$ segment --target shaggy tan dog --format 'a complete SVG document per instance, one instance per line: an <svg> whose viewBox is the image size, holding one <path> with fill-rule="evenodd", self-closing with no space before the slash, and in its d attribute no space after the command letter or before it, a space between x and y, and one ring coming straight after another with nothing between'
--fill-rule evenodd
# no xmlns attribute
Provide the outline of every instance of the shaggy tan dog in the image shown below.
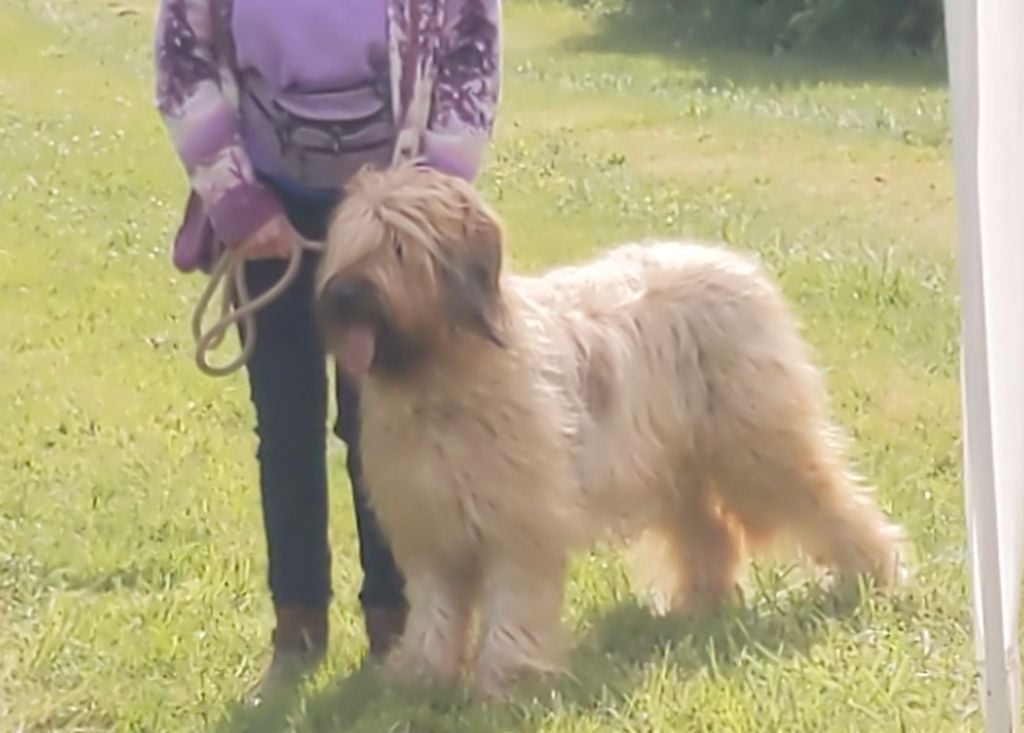
<svg viewBox="0 0 1024 733"><path fill-rule="evenodd" d="M396 676L455 679L469 661L478 693L500 696L520 673L556 671L564 648L560 616L569 553L608 536L631 541L640 554L644 581L663 610L715 606L732 590L745 546L757 547L782 534L843 577L866 575L887 588L899 577L902 535L849 472L828 418L822 380L779 292L750 259L722 248L682 242L623 246L588 264L527 278L502 273L502 227L471 185L425 168L407 166L386 172L365 171L352 182L334 219L317 280L318 307L327 344L347 373L362 381L362 451L370 499L406 579L410 610L405 634L387 664ZM474 611L479 616L475 644L470 639Z"/></svg>

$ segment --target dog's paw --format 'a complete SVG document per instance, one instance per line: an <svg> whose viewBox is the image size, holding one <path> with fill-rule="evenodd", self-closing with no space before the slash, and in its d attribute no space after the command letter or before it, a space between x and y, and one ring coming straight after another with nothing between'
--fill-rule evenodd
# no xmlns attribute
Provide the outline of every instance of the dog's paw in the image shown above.
<svg viewBox="0 0 1024 733"><path fill-rule="evenodd" d="M391 651L383 661L382 672L385 680L391 684L403 687L419 686L427 682L430 676L428 667L423 659L414 654L406 647L399 645Z"/></svg>
<svg viewBox="0 0 1024 733"><path fill-rule="evenodd" d="M475 697L487 701L504 701L508 699L515 688L521 684L541 682L550 682L567 672L563 657L565 652L560 646L554 644L543 653L535 649L530 654L519 648L502 648L489 650L490 654L484 654L478 657L472 671L472 689Z"/></svg>
<svg viewBox="0 0 1024 733"><path fill-rule="evenodd" d="M439 654L436 658L422 650L408 645L400 644L388 654L383 664L383 676L389 683L402 687L419 687L450 686L458 680L461 666L459 657L448 654Z"/></svg>
<svg viewBox="0 0 1024 733"><path fill-rule="evenodd" d="M474 697L481 702L496 703L506 703L515 695L522 694L528 697L545 694L563 678L576 679L569 670L563 667L539 669L528 665L519 667L509 667L501 669L476 670L472 681L471 690Z"/></svg>
<svg viewBox="0 0 1024 733"><path fill-rule="evenodd" d="M737 582L725 587L716 583L704 585L692 585L670 596L654 593L649 596L648 603L651 610L656 616L681 616L703 618L718 615L727 607L744 605L743 589Z"/></svg>
<svg viewBox="0 0 1024 733"><path fill-rule="evenodd" d="M474 675L472 683L472 691L475 697L481 701L495 703L505 702L510 698L512 690L516 682L522 679L526 672L525 668L514 669L510 667L506 668L489 667L485 669L478 668Z"/></svg>

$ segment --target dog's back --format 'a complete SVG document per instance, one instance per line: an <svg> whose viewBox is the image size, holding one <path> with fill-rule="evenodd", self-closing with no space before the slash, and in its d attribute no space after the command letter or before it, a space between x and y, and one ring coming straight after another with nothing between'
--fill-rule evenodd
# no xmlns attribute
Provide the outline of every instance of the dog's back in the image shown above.
<svg viewBox="0 0 1024 733"><path fill-rule="evenodd" d="M640 498L650 488L667 484L692 461L697 461L713 400L728 390L732 369L771 369L772 363L804 363L803 343L779 291L753 259L724 247L699 243L663 241L619 246L583 264L561 267L536 276L511 276L506 291L529 316L523 322L533 335L533 348L548 363L547 377L565 396L566 409L577 424L575 452L586 502L609 522L625 530L645 524L659 509L659 497Z"/></svg>
<svg viewBox="0 0 1024 733"><path fill-rule="evenodd" d="M575 361L574 393L578 432L576 451L581 488L593 522L631 535L642 528L645 568L662 602L677 607L686 596L720 599L729 588L741 541L760 545L787 528L808 552L848 573L868 573L884 585L892 583L900 569L900 528L890 524L849 471L829 416L823 380L782 292L752 259L725 248L689 243L660 243L622 246L589 263L517 281L515 288L532 305L537 342L558 343Z"/></svg>

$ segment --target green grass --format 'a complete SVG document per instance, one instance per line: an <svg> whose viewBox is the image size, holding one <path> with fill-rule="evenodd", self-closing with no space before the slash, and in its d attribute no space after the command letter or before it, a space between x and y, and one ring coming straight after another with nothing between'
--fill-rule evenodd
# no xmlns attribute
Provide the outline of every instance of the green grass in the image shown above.
<svg viewBox="0 0 1024 733"><path fill-rule="evenodd" d="M134 2L123 15L94 0L0 0L0 527L0 730L127 731L341 730L371 733L633 731L979 731L967 600L961 499L952 187L943 83L931 60L851 62L674 47L666 34L615 26L554 4L508 4L505 96L497 139L483 184L508 221L511 262L526 270L583 256L605 244L650 234L721 238L760 254L782 281L826 367L837 417L853 436L858 467L878 486L881 503L910 530L919 564L914 587L894 600L841 608L817 591L803 571L767 564L752 574L744 603L709 621L654 620L631 599L615 552L596 551L575 564L567 609L578 640L570 678L547 690L526 690L509 706L477 706L462 696L400 695L357 666L365 648L355 598L359 578L340 446L332 446L334 573L333 639L328 662L290 707L251 714L235 703L262 665L270 629L250 411L244 379L210 380L192 366L187 323L201 281L174 273L166 249L185 194L182 173L152 106L149 51L152 3Z"/></svg>

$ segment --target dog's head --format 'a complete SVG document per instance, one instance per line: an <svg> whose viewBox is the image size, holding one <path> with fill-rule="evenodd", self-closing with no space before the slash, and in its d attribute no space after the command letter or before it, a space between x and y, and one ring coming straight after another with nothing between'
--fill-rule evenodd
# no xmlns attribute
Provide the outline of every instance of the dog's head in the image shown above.
<svg viewBox="0 0 1024 733"><path fill-rule="evenodd" d="M470 183L423 166L408 164L381 171L366 168L351 180L329 226L326 249L316 275L316 311L327 348L351 377L359 378L369 372L402 374L442 351L453 334L467 334L500 346L502 233L499 221Z"/></svg>

